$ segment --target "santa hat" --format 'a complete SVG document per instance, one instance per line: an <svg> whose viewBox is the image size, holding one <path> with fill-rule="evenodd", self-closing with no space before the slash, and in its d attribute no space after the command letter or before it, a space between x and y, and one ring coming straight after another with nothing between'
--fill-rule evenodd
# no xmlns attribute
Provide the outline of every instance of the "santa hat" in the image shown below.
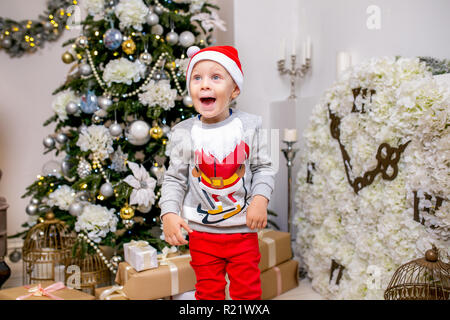
<svg viewBox="0 0 450 320"><path fill-rule="evenodd" d="M190 77L193 69L196 63L203 60L211 60L216 62L222 65L226 69L233 79L240 90L242 90L243 82L243 74L237 51L234 47L230 46L213 46L202 49L196 46L192 46L187 49L187 54L190 59L189 64L187 69L186 80L186 85L190 96L190 91L189 87L190 81Z"/></svg>

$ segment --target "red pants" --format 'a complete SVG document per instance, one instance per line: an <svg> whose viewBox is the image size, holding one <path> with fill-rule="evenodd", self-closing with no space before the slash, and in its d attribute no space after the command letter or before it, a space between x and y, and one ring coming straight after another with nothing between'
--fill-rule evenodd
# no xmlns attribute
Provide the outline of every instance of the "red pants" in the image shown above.
<svg viewBox="0 0 450 320"><path fill-rule="evenodd" d="M226 284L225 275L227 272L230 282L229 290L230 296L233 300L261 300L261 293L260 271L258 267L261 256L259 250L257 233L246 233L218 234L194 231L189 236L189 246L192 259L191 264L194 270L197 279L195 296L197 300L225 300L225 288Z"/></svg>

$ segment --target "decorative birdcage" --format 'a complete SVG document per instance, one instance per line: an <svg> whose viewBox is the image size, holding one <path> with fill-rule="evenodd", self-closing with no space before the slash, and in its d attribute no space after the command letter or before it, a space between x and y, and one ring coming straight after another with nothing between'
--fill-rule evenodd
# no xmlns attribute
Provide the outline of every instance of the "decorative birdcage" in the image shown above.
<svg viewBox="0 0 450 320"><path fill-rule="evenodd" d="M32 227L27 234L22 248L23 264L23 284L30 284L39 283L43 281L64 281L64 275L65 261L70 257L72 247L76 238L75 234L71 232L67 226L63 221L56 219L53 212L47 212L44 221Z"/></svg>
<svg viewBox="0 0 450 320"><path fill-rule="evenodd" d="M449 300L450 294L450 264L439 261L439 253L434 244L432 249L426 251L424 258L417 259L403 265L395 272L384 294L385 300Z"/></svg>
<svg viewBox="0 0 450 320"><path fill-rule="evenodd" d="M73 287L92 295L95 295L95 289L99 287L110 285L112 281L110 270L106 264L99 251L94 251L86 250L85 244L82 243L82 239L78 238L78 244L75 248L75 252L70 258L66 260L65 277L67 286Z"/></svg>

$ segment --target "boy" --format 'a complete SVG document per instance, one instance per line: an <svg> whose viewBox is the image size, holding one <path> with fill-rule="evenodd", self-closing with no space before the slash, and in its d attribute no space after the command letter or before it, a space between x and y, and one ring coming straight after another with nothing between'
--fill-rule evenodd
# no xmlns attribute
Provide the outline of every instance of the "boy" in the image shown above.
<svg viewBox="0 0 450 320"><path fill-rule="evenodd" d="M230 280L230 298L235 299L248 299L255 300L261 298L260 272L258 266L260 259L257 230L265 227L267 223L267 208L274 186L274 172L267 151L267 143L261 136L261 117L230 108L230 102L239 96L243 83L243 75L236 48L229 46L215 46L202 49L192 47L188 49L189 63L186 79L188 92L199 115L193 118L182 121L173 127L170 139L170 164L165 174L159 202L165 240L172 245L183 245L188 243L182 235L181 228L189 232L189 248L192 259L191 263L196 275L196 299L225 299L226 273ZM180 215L187 219L188 224Z"/></svg>

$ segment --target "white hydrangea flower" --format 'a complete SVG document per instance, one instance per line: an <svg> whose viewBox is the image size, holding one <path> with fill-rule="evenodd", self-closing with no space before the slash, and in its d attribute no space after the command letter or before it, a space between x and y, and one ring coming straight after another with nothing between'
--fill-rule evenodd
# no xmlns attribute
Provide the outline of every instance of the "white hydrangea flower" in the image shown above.
<svg viewBox="0 0 450 320"><path fill-rule="evenodd" d="M60 208L62 210L68 210L70 205L75 201L76 197L76 193L70 186L66 185L61 185L54 191L49 195L48 205L52 206L56 206Z"/></svg>
<svg viewBox="0 0 450 320"><path fill-rule="evenodd" d="M93 241L97 243L101 242L102 238L106 237L109 232L115 232L118 220L118 219L114 212L114 209L108 209L100 205L87 204L89 205L84 206L82 213L77 218L75 225L75 232L86 232L88 237Z"/></svg>
<svg viewBox="0 0 450 320"><path fill-rule="evenodd" d="M120 2L116 5L115 10L115 14L120 21L120 28L123 29L128 27L132 27L138 31L142 31L142 25L145 24L145 19L149 12L149 8L146 6L142 0L120 0Z"/></svg>
<svg viewBox="0 0 450 320"><path fill-rule="evenodd" d="M130 85L134 82L139 82L144 75L146 68L143 64L138 61L132 62L125 58L121 57L121 58L109 61L104 70L103 75L103 79L108 86L111 86L112 82L119 83L124 83Z"/></svg>
<svg viewBox="0 0 450 320"><path fill-rule="evenodd" d="M103 160L109 157L109 153L110 154L114 152L113 146L113 141L109 131L105 126L101 125L92 125L88 127L82 127L76 145L79 146L82 151L92 151L94 155L98 157L99 160Z"/></svg>
<svg viewBox="0 0 450 320"><path fill-rule="evenodd" d="M67 114L66 107L69 102L73 102L78 104L80 99L72 90L68 89L66 90L58 93L54 99L52 103L52 108L57 115L60 120L63 121L67 120L68 118Z"/></svg>
<svg viewBox="0 0 450 320"><path fill-rule="evenodd" d="M139 100L142 104L150 107L159 106L165 110L169 110L175 106L175 98L177 97L177 93L176 89L171 89L170 82L169 80L161 80L157 82L152 80L142 89L146 90L144 92L139 94Z"/></svg>
<svg viewBox="0 0 450 320"><path fill-rule="evenodd" d="M95 15L103 13L104 9L104 4L105 4L104 0L82 0L81 5L85 8L89 15L95 16Z"/></svg>

